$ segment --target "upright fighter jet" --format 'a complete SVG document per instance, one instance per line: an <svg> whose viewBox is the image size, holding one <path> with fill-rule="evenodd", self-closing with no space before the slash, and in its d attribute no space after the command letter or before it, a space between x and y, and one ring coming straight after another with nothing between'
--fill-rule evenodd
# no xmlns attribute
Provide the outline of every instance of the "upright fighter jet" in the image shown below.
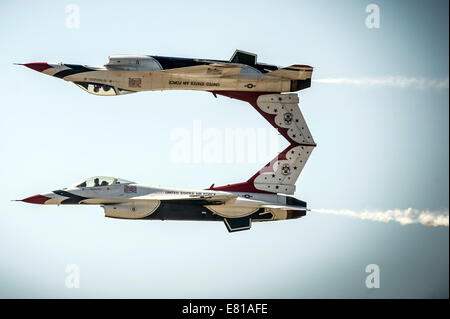
<svg viewBox="0 0 450 319"><path fill-rule="evenodd" d="M257 62L257 55L237 49L229 61L141 55L113 55L109 57L109 62L102 67L93 67L75 64L27 63L23 65L36 71L72 82L84 90L95 95L110 96L146 91L163 90L193 90L208 91L217 94L230 91L275 93L288 92L293 92L310 87L313 68L307 65L293 65L283 68L276 66Z"/></svg>
<svg viewBox="0 0 450 319"><path fill-rule="evenodd" d="M297 94L249 94L227 93L231 97L248 101L291 143L287 148L245 182L220 186L212 186L204 190L193 190L166 188L147 186L128 181L110 177L94 177L59 190L30 197L20 200L28 203L57 205L72 204L100 205L104 210L106 217L137 219L184 220L211 221L223 221L230 232L250 229L252 221L271 221L298 218L306 215L307 203L288 195L293 195L295 191L295 184L311 153L316 145L299 108Z"/></svg>

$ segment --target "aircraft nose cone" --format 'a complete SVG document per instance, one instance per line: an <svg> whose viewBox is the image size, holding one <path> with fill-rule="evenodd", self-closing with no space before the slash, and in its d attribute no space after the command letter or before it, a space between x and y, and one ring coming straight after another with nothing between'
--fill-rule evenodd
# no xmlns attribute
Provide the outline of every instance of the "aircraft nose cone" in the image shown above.
<svg viewBox="0 0 450 319"><path fill-rule="evenodd" d="M51 68L51 66L46 63L40 62L36 63L31 63L21 64L29 68L39 72L43 72L45 70L49 68Z"/></svg>
<svg viewBox="0 0 450 319"><path fill-rule="evenodd" d="M48 200L52 198L50 198L45 196L38 194L40 195L37 195L31 196L21 200L21 201L34 204L43 204Z"/></svg>

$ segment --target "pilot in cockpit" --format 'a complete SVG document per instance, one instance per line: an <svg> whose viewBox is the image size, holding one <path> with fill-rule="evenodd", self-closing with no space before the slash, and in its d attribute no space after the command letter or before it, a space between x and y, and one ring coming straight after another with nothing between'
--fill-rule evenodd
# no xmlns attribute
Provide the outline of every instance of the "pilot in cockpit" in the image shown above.
<svg viewBox="0 0 450 319"><path fill-rule="evenodd" d="M94 187L96 187L100 186L99 182L99 178L95 178L94 181Z"/></svg>

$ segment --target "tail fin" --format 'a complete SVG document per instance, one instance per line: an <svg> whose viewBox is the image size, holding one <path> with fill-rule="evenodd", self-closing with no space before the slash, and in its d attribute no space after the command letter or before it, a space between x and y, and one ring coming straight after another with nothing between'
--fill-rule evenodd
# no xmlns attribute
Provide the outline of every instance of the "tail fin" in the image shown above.
<svg viewBox="0 0 450 319"><path fill-rule="evenodd" d="M293 195L295 191L295 184L309 157L315 145L290 145L281 153L264 167L248 180L248 182L253 184L256 189L269 192Z"/></svg>
<svg viewBox="0 0 450 319"><path fill-rule="evenodd" d="M275 193L279 193L293 195L296 189L295 184L307 161L315 145L290 145L281 153L262 168L247 181L242 183L210 188L210 189L224 191L234 192Z"/></svg>
<svg viewBox="0 0 450 319"><path fill-rule="evenodd" d="M260 113L292 144L311 145L315 145L314 141L298 104L299 102L298 94L265 94L259 96L256 101L256 110Z"/></svg>
<svg viewBox="0 0 450 319"><path fill-rule="evenodd" d="M215 91L216 94L222 95L244 101L250 103L272 126L277 129L280 134L287 139L290 144L313 144L315 145L305 121L298 105L299 101L298 95L294 93L286 94L275 94L260 92L219 91Z"/></svg>
<svg viewBox="0 0 450 319"><path fill-rule="evenodd" d="M213 187L209 189L235 192L252 192L294 194L295 190L295 184L312 151L316 145L298 105L298 96L295 94L267 94L258 96L255 102L251 104L290 142L290 145L282 152L255 174L246 182L218 187Z"/></svg>

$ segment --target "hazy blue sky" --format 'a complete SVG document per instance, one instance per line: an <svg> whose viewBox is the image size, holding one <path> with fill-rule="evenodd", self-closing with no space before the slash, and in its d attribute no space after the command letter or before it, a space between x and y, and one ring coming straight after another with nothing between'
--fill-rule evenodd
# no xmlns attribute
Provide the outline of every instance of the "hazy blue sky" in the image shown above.
<svg viewBox="0 0 450 319"><path fill-rule="evenodd" d="M259 61L278 65L305 64L315 66L313 78L384 78L391 76L441 81L447 78L446 88L408 86L331 84L317 82L300 93L300 106L317 144L297 184L296 197L306 201L311 208L364 210L411 209L449 210L449 178L448 1L227 1L71 1L0 1L0 56L2 97L0 123L1 180L0 207L0 297L52 298L108 297L189 298L449 298L449 227L428 227L418 224L403 226L395 222L383 223L312 212L300 220L253 224L251 231L229 234L222 223L172 222L107 219L99 206L41 206L9 201L64 187L93 175L112 175L151 185L198 188L244 181L274 155L254 163L175 162L171 155L175 142L171 137L175 129L193 130L196 120L206 129L247 128L270 130L269 124L247 104L201 92L178 91L148 92L117 97L99 97L87 94L74 85L12 64L16 62L60 62L93 65L105 65L110 54L141 54L228 59L236 48L257 53ZM381 279L379 290L365 288L365 267L370 263L380 265ZM66 264L77 264L80 268L81 288L66 289ZM365 7L372 2L380 7L380 29L367 29ZM80 8L80 29L66 27L66 4L74 3Z"/></svg>

